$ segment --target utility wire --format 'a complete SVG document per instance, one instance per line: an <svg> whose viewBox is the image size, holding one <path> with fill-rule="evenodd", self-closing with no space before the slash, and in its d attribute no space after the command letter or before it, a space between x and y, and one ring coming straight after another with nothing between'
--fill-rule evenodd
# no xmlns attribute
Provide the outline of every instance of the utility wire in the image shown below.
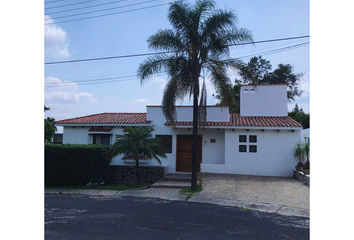
<svg viewBox="0 0 354 240"><path fill-rule="evenodd" d="M287 43L279 44L268 47L260 48L258 50L256 45L255 47L257 48L254 50L242 52L238 52L238 55L247 53L258 52L262 50L268 49L275 48L286 45L289 45L290 44L288 41ZM299 43L305 39L299 39L301 40L296 40L291 42L291 44L292 44ZM234 54L233 54L229 56L231 56L232 57L236 55Z"/></svg>
<svg viewBox="0 0 354 240"><path fill-rule="evenodd" d="M261 55L268 55L273 53L282 52L282 51L294 49L302 46L309 45L309 42L305 42L307 43L303 43L287 47L282 48L269 51L268 51L261 53ZM244 56L236 58L237 59L242 59L255 56L255 54L253 54L252 55ZM260 55L258 54L256 54L256 55Z"/></svg>
<svg viewBox="0 0 354 240"><path fill-rule="evenodd" d="M97 0L90 0L88 1L81 2L70 4L57 6L53 7L45 8L45 10L49 9L58 8L70 6L75 5L86 3L95 1L99 1Z"/></svg>
<svg viewBox="0 0 354 240"><path fill-rule="evenodd" d="M95 79L84 81L77 82L51 83L46 83L48 84L44 86L47 87L63 87L81 85L89 85L94 84L111 82L124 81L136 80L138 76L134 75L129 75L131 76L123 76L112 78L108 78L104 79L104 78L99 79ZM165 72L157 74L153 74L156 76L166 75L165 74L167 73Z"/></svg>
<svg viewBox="0 0 354 240"><path fill-rule="evenodd" d="M54 22L43 24L46 25L55 24L69 22L84 20L89 19L101 17L112 15L124 13L128 12L132 12L134 11L146 9L150 8L157 7L165 5L169 5L169 3L165 3L163 4L154 5L146 7L145 7L129 10L118 12L107 14L100 15L89 17L76 19L63 21L58 22Z"/></svg>
<svg viewBox="0 0 354 240"><path fill-rule="evenodd" d="M61 1L66 1L64 0L57 0L53 1L45 2L45 4L53 3Z"/></svg>
<svg viewBox="0 0 354 240"><path fill-rule="evenodd" d="M110 76L110 77L122 75L127 74L131 74L135 73L135 71L133 72L129 72L121 73L123 72L118 73L106 74L102 75L88 76L82 77L66 78L65 81L73 80L75 80L71 82L78 82L83 79L99 79L103 77L107 77ZM290 44L288 43L284 43L282 44L278 44L270 47L260 48L255 50L243 52L241 52L237 55L239 55L252 52L259 52L259 51L271 48L279 47L282 46ZM298 41L294 41L291 43L298 43L299 41L297 40ZM236 56L233 53L232 57ZM256 55L259 54L261 53L256 53ZM301 41L303 40L299 40Z"/></svg>
<svg viewBox="0 0 354 240"><path fill-rule="evenodd" d="M117 3L125 1L128 1L126 0L118 0L120 1L115 1L101 4L88 6L84 7L71 9L67 10L58 11L56 12L46 13L46 15L50 15L59 13L72 11L84 9L89 8L101 6L106 5Z"/></svg>
<svg viewBox="0 0 354 240"><path fill-rule="evenodd" d="M108 11L110 10L122 8L132 6L139 5L151 2L157 1L159 0L148 0L150 1L146 1L132 4L121 6L115 7L99 10L88 12L81 13L77 14L68 15L64 16L56 17L54 20L64 18L72 17L82 15L94 13ZM47 20L51 20L53 19L48 18L50 19L44 19Z"/></svg>
<svg viewBox="0 0 354 240"><path fill-rule="evenodd" d="M127 55L116 56L106 57L94 58L86 59L82 59L65 61L53 62L49 62L45 63L46 65L53 64L71 63L80 62L92 61L103 60L113 59L124 58L136 57L152 55L165 54L175 53L179 52L188 51L186 50L180 50L178 51L171 51L152 53L137 54ZM253 44L265 43L270 42L283 41L295 39L307 38L310 36L300 36L298 37L294 37L277 39L267 40L253 42L247 43L231 44L227 47L232 46L246 45Z"/></svg>
<svg viewBox="0 0 354 240"><path fill-rule="evenodd" d="M107 78L102 78L85 80L77 81L73 81L66 83L46 83L48 84L44 86L46 87L64 87L80 85L89 85L93 84L106 83L122 81L136 80L138 76L134 75L129 75L127 76L122 76ZM261 55L263 56L267 55L281 52L290 50L301 47L306 45L308 43L302 43L304 44L299 44L283 48L281 48L270 51L258 53L257 55ZM243 56L235 58L236 59L243 59L252 57L255 55L249 55L247 56ZM166 72L161 72L163 73L153 74L156 76L166 75Z"/></svg>

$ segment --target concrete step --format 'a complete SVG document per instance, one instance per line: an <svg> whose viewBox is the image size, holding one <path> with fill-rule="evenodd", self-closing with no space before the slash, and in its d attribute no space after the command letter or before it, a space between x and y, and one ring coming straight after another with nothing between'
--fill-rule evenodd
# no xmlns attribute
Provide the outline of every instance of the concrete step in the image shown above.
<svg viewBox="0 0 354 240"><path fill-rule="evenodd" d="M170 173L166 175L165 176L165 181L170 181L185 182L189 182L190 184L192 175L190 174L182 174Z"/></svg>
<svg viewBox="0 0 354 240"><path fill-rule="evenodd" d="M157 182L151 185L152 188L166 188L179 189L183 189L188 187L192 184L189 182L171 181L165 181L167 180L163 181Z"/></svg>

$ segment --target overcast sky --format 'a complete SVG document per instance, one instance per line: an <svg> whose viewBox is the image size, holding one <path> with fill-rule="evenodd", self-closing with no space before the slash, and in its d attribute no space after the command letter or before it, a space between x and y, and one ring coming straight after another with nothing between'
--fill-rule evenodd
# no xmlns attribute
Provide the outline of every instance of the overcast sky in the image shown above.
<svg viewBox="0 0 354 240"><path fill-rule="evenodd" d="M69 22L62 22L70 20L120 12L168 3L164 0L148 1L138 0L129 0L99 6L95 5L113 2L113 0L102 0L62 7L64 5L84 2L81 0L61 1L45 4L45 23L55 23L45 25L44 35L45 53L45 62L50 62L146 53L151 52L148 48L146 39L160 29L167 29L171 28L167 18L168 5L165 5L101 17ZM57 120L105 112L146 112L146 105L154 105L161 104L163 90L167 80L167 75L160 75L152 78L141 86L135 75L140 63L148 57L139 57L72 63L45 65L45 105L52 109L44 115L53 117ZM296 0L286 1L271 0L263 1L246 0L234 1L223 0L217 2L217 8L228 9L233 9L238 17L238 26L249 29L252 33L255 41L275 39L310 35L309 28L309 1L300 1ZM282 52L266 55L269 51L294 45L309 42L309 38L295 40L257 44L253 46L231 47L231 57L237 57L250 56L242 59L246 62L253 56L261 55L271 63L274 70L280 63L293 65L295 73L304 73L299 86L305 93L295 101L306 112L310 112L309 105L310 87L309 45ZM208 104L215 104L216 100L212 96L214 88L207 80ZM86 14L81 13L104 10L108 8L117 8L112 10ZM186 97L181 105L193 104ZM237 77L237 73L229 72L232 81ZM287 104L290 111L294 107L295 102ZM68 84L62 87L55 87L59 83ZM72 14L83 14L71 17L64 17ZM85 8L80 10L68 11L77 8ZM93 80L102 79L100 84ZM137 5L124 7L133 4Z"/></svg>

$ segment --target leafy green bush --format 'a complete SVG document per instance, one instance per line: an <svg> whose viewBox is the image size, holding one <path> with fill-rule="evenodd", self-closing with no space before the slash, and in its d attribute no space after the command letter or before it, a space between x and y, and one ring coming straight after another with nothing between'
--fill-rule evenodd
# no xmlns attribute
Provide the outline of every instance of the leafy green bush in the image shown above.
<svg viewBox="0 0 354 240"><path fill-rule="evenodd" d="M107 182L109 178L109 168L111 159L108 156L109 146L101 145L90 145L68 144L45 144L45 186L69 186L84 185L90 183L95 185L103 182Z"/></svg>

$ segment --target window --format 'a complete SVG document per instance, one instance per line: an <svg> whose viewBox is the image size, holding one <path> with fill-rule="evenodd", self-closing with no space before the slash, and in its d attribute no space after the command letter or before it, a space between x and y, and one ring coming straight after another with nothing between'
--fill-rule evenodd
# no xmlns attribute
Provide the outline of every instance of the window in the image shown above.
<svg viewBox="0 0 354 240"><path fill-rule="evenodd" d="M247 94L249 93L249 89L244 89L244 93Z"/></svg>
<svg viewBox="0 0 354 240"><path fill-rule="evenodd" d="M124 158L133 158L133 152L131 151L126 155L125 154ZM145 158L145 155L143 153L139 153L139 156L137 157L141 158Z"/></svg>
<svg viewBox="0 0 354 240"><path fill-rule="evenodd" d="M257 136L255 135L250 135L249 138L249 142L253 143L257 143Z"/></svg>
<svg viewBox="0 0 354 240"><path fill-rule="evenodd" d="M53 143L57 143L61 144L63 141L63 134L54 134L53 141Z"/></svg>
<svg viewBox="0 0 354 240"><path fill-rule="evenodd" d="M111 134L92 134L92 144L103 145L110 145L110 140Z"/></svg>
<svg viewBox="0 0 354 240"><path fill-rule="evenodd" d="M246 152L246 148L247 150L246 146L247 145L239 145L239 152Z"/></svg>
<svg viewBox="0 0 354 240"><path fill-rule="evenodd" d="M250 89L250 93L253 94L255 93L255 89Z"/></svg>
<svg viewBox="0 0 354 240"><path fill-rule="evenodd" d="M165 153L172 153L172 135L157 135L154 137L161 139L161 143L165 148Z"/></svg>
<svg viewBox="0 0 354 240"><path fill-rule="evenodd" d="M257 153L257 145L256 145L253 143L257 143L257 135L239 135L239 143L240 143L244 143L242 145L240 144L239 147L239 152L247 152L247 148L248 148L248 152L253 153ZM248 139L248 143L247 143L247 137ZM250 144L248 144L249 143L252 143L252 145Z"/></svg>
<svg viewBox="0 0 354 240"><path fill-rule="evenodd" d="M239 135L239 142L247 142L247 140L246 135Z"/></svg>
<svg viewBox="0 0 354 240"><path fill-rule="evenodd" d="M256 153L257 151L257 145L249 145L249 152L251 152Z"/></svg>

